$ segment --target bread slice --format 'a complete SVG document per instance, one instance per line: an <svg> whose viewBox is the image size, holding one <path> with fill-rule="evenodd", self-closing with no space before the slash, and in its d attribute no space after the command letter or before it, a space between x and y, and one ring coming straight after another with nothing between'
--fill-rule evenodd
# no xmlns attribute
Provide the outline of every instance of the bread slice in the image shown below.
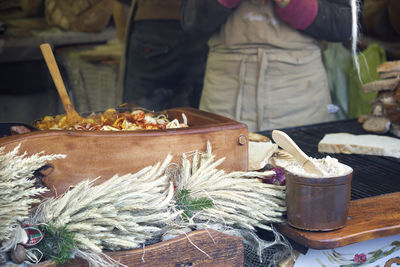
<svg viewBox="0 0 400 267"><path fill-rule="evenodd" d="M249 165L248 169L251 170L259 170L266 166L270 157L277 151L278 147L278 145L271 142L272 141L266 142L256 142L250 141L249 144Z"/></svg>
<svg viewBox="0 0 400 267"><path fill-rule="evenodd" d="M323 138L318 145L318 151L321 152L332 153L361 154L383 156L388 156L393 157L400 158L400 139L392 137L387 136L375 135L355 135L347 133L334 133L330 134L326 134Z"/></svg>

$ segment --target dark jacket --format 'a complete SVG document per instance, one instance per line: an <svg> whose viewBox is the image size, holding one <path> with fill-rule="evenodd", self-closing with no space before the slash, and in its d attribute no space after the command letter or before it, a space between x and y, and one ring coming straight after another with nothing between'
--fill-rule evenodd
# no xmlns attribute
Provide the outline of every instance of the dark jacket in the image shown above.
<svg viewBox="0 0 400 267"><path fill-rule="evenodd" d="M135 12L134 19L135 21L140 20L155 20L162 19L175 20L179 20L179 12L180 0L135 0L136 7ZM133 0L116 0L128 6L131 6Z"/></svg>
<svg viewBox="0 0 400 267"><path fill-rule="evenodd" d="M349 0L318 0L318 11L317 15L311 24L303 31L317 39L333 42L346 42L351 39L352 25L351 5ZM182 26L186 31L197 34L206 34L210 35L216 32L234 10L223 6L216 0L182 0L180 8L180 18Z"/></svg>
<svg viewBox="0 0 400 267"><path fill-rule="evenodd" d="M350 40L352 35L352 24L351 5L349 0L318 0L318 12L316 17L310 26L306 29L304 31L309 34L318 39L333 42L346 42Z"/></svg>
<svg viewBox="0 0 400 267"><path fill-rule="evenodd" d="M137 0L137 7L136 12L134 18L135 20L160 19L166 19L179 20L179 14L180 0Z"/></svg>

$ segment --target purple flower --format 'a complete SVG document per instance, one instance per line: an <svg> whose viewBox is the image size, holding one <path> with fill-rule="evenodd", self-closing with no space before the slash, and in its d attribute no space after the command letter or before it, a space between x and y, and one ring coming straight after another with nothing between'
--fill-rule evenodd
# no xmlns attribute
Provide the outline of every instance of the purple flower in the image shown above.
<svg viewBox="0 0 400 267"><path fill-rule="evenodd" d="M367 259L366 254L362 253L360 254L355 254L354 259L353 257L353 261L358 263L362 263L366 262Z"/></svg>
<svg viewBox="0 0 400 267"><path fill-rule="evenodd" d="M286 178L285 173L283 169L278 167L274 167L268 170L270 170L275 171L275 175L268 177L266 177L262 179L264 183L268 183L271 184L284 186L286 183Z"/></svg>

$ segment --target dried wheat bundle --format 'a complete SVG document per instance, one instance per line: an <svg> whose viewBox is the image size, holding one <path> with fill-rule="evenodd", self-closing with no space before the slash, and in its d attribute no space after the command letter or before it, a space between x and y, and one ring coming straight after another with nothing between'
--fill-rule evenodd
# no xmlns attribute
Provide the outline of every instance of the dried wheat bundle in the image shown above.
<svg viewBox="0 0 400 267"><path fill-rule="evenodd" d="M7 250L17 244L12 241L14 233L20 222L28 218L30 209L32 204L40 202L40 199L34 198L48 190L45 188L34 188L35 179L30 179L36 170L44 166L49 161L59 158L64 158L66 155L44 155L43 152L29 156L24 153L19 156L19 145L9 152L4 154L4 147L0 147L0 243L3 243L1 250Z"/></svg>
<svg viewBox="0 0 400 267"><path fill-rule="evenodd" d="M192 163L184 153L182 160L182 164L180 174L176 179L177 188L179 192L186 192L186 196L178 193L178 199L177 203L181 203L182 199L187 200L184 209L189 210L193 208L189 215L186 211L187 216L186 221L190 224L196 224L208 222L221 224L227 227L242 229L253 230L258 227L268 230L272 230L269 224L283 221L282 216L286 212L285 197L285 187L262 183L257 178L274 175L274 171L258 172L238 172L226 173L222 170L216 168L223 162L224 158L214 161L215 157L211 152L211 146L208 142L206 153L201 155L196 152L193 155ZM194 205L203 205L203 208L189 207Z"/></svg>
<svg viewBox="0 0 400 267"><path fill-rule="evenodd" d="M167 221L173 220L181 212L172 212L171 205L174 193L174 186L165 173L165 171L173 156L169 155L162 164L158 163L156 165L147 167L136 173L120 176L116 175L110 179L98 185L94 185L92 181L83 181L58 198L52 198L42 203L33 218L32 223L38 224L42 223L51 225L57 228L64 227L69 233L73 234L77 246L80 250L99 253L104 249L113 250L136 248L150 240L161 236L163 227Z"/></svg>

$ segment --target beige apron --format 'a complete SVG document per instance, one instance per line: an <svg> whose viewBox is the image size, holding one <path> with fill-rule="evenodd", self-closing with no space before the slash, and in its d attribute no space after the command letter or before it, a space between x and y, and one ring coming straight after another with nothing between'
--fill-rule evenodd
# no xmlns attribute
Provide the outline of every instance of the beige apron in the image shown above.
<svg viewBox="0 0 400 267"><path fill-rule="evenodd" d="M328 113L328 106L331 102L326 75L321 59L321 53L318 43L313 39L295 30L285 23L278 20L271 2L263 6L246 0L239 7L229 18L219 33L211 38L209 43L210 47L200 108L212 112L223 115L247 124L250 131L257 131L303 125L333 120L333 115Z"/></svg>

